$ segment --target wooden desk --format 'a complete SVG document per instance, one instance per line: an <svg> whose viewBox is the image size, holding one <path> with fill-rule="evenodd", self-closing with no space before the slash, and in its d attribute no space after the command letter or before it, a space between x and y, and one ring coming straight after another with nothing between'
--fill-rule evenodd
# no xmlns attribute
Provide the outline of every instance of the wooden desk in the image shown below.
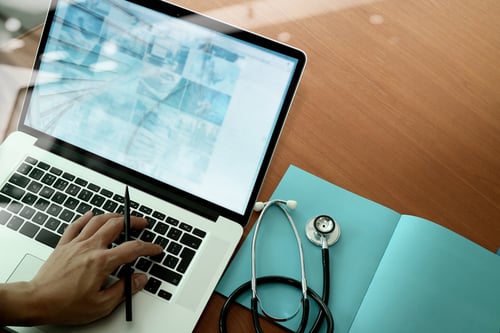
<svg viewBox="0 0 500 333"><path fill-rule="evenodd" d="M252 2L221 0L202 1L178 0L179 4L211 15L301 48L308 54L308 65L260 195L260 199L268 199L290 163L294 164L342 187L406 214L413 214L435 221L494 252L500 245L500 56L500 3L495 0L463 0L449 1L415 0L398 1L342 0L267 0ZM195 332L216 332L219 312L224 299L214 294ZM236 308L231 314L230 328L235 332L252 332L249 312ZM277 327L268 325L268 331L281 332Z"/></svg>

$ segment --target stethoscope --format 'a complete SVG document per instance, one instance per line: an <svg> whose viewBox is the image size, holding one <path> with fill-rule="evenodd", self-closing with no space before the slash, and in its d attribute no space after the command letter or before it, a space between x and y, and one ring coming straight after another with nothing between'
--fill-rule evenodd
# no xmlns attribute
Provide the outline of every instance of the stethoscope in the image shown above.
<svg viewBox="0 0 500 333"><path fill-rule="evenodd" d="M317 332L326 319L327 332L332 333L334 329L334 319L328 306L330 285L329 247L338 241L340 234L340 228L335 220L327 215L321 215L311 218L307 223L305 229L306 236L314 244L322 247L323 284L323 291L321 296L307 286L302 242L294 222L288 211L296 208L297 202L293 200L281 200L277 199L266 202L257 202L254 207L254 211L261 212L256 222L251 247L251 280L238 287L227 299L222 308L219 320L219 332L227 333L227 318L230 307L238 297L250 289L252 293L251 302L251 310L254 327L257 333L263 333L259 320L259 308L266 317L276 322L283 322L295 317L302 310L302 314L297 333L303 333L308 323L309 311L309 298L313 299L320 308L310 332ZM299 253L301 272L301 281L282 276L267 276L257 278L256 261L256 253L257 237L263 216L269 207L274 205L278 206L287 218L295 236ZM258 285L272 284L274 283L290 285L301 290L301 298L296 311L291 316L280 318L272 316L265 310L260 302L257 290Z"/></svg>

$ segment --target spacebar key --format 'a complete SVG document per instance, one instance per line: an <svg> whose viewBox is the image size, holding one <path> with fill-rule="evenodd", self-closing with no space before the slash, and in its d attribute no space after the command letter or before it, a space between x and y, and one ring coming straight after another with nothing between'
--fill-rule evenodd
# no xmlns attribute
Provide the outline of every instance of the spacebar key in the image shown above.
<svg viewBox="0 0 500 333"><path fill-rule="evenodd" d="M59 242L60 236L47 230L43 229L42 229L35 238L36 240L53 248L55 248L58 242Z"/></svg>
<svg viewBox="0 0 500 333"><path fill-rule="evenodd" d="M179 274L171 270L161 266L157 264L154 264L149 273L154 276L162 280L170 283L177 286L180 282L182 275Z"/></svg>

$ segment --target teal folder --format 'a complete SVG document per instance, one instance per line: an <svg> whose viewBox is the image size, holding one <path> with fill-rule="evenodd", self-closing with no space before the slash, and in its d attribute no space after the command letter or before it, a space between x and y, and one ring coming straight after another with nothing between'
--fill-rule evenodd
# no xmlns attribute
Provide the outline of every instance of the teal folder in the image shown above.
<svg viewBox="0 0 500 333"><path fill-rule="evenodd" d="M335 218L341 229L340 241L330 248L331 270L330 306L335 320L335 333L353 333L382 332L386 333L417 332L469 332L500 333L500 257L472 242L430 221L412 216L402 215L388 208L336 186L294 166L290 166L274 193L271 199L289 199L298 201L297 209L291 212L302 239L306 263L306 275L309 285L321 295L322 281L321 252L319 247L309 242L304 232L307 221L316 215L327 214ZM277 207L271 207L262 222L257 242L257 276L282 275L300 279L300 270L298 252L293 234L286 219ZM251 278L250 246L253 230L251 230L215 290L226 297L237 287ZM276 286L262 286L258 289L261 303L272 316L289 316L295 312L300 298L299 293L286 287ZM282 324L292 330L296 329L300 319L300 315ZM250 294L238 301L249 308ZM311 324L315 315L311 314Z"/></svg>

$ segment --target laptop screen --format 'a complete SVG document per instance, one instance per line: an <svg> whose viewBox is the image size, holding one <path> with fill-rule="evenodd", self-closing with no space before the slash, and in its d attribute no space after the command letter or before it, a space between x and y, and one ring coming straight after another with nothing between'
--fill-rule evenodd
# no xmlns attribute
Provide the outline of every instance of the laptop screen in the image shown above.
<svg viewBox="0 0 500 333"><path fill-rule="evenodd" d="M34 81L30 100L24 119L24 125L230 210L242 215L246 209L279 118L283 111L292 80L298 69L298 59L252 43L229 31L221 31L228 26L215 24L212 30L210 21L199 15L187 15L185 11L172 15L123 0L89 1L65 0L58 1Z"/></svg>

